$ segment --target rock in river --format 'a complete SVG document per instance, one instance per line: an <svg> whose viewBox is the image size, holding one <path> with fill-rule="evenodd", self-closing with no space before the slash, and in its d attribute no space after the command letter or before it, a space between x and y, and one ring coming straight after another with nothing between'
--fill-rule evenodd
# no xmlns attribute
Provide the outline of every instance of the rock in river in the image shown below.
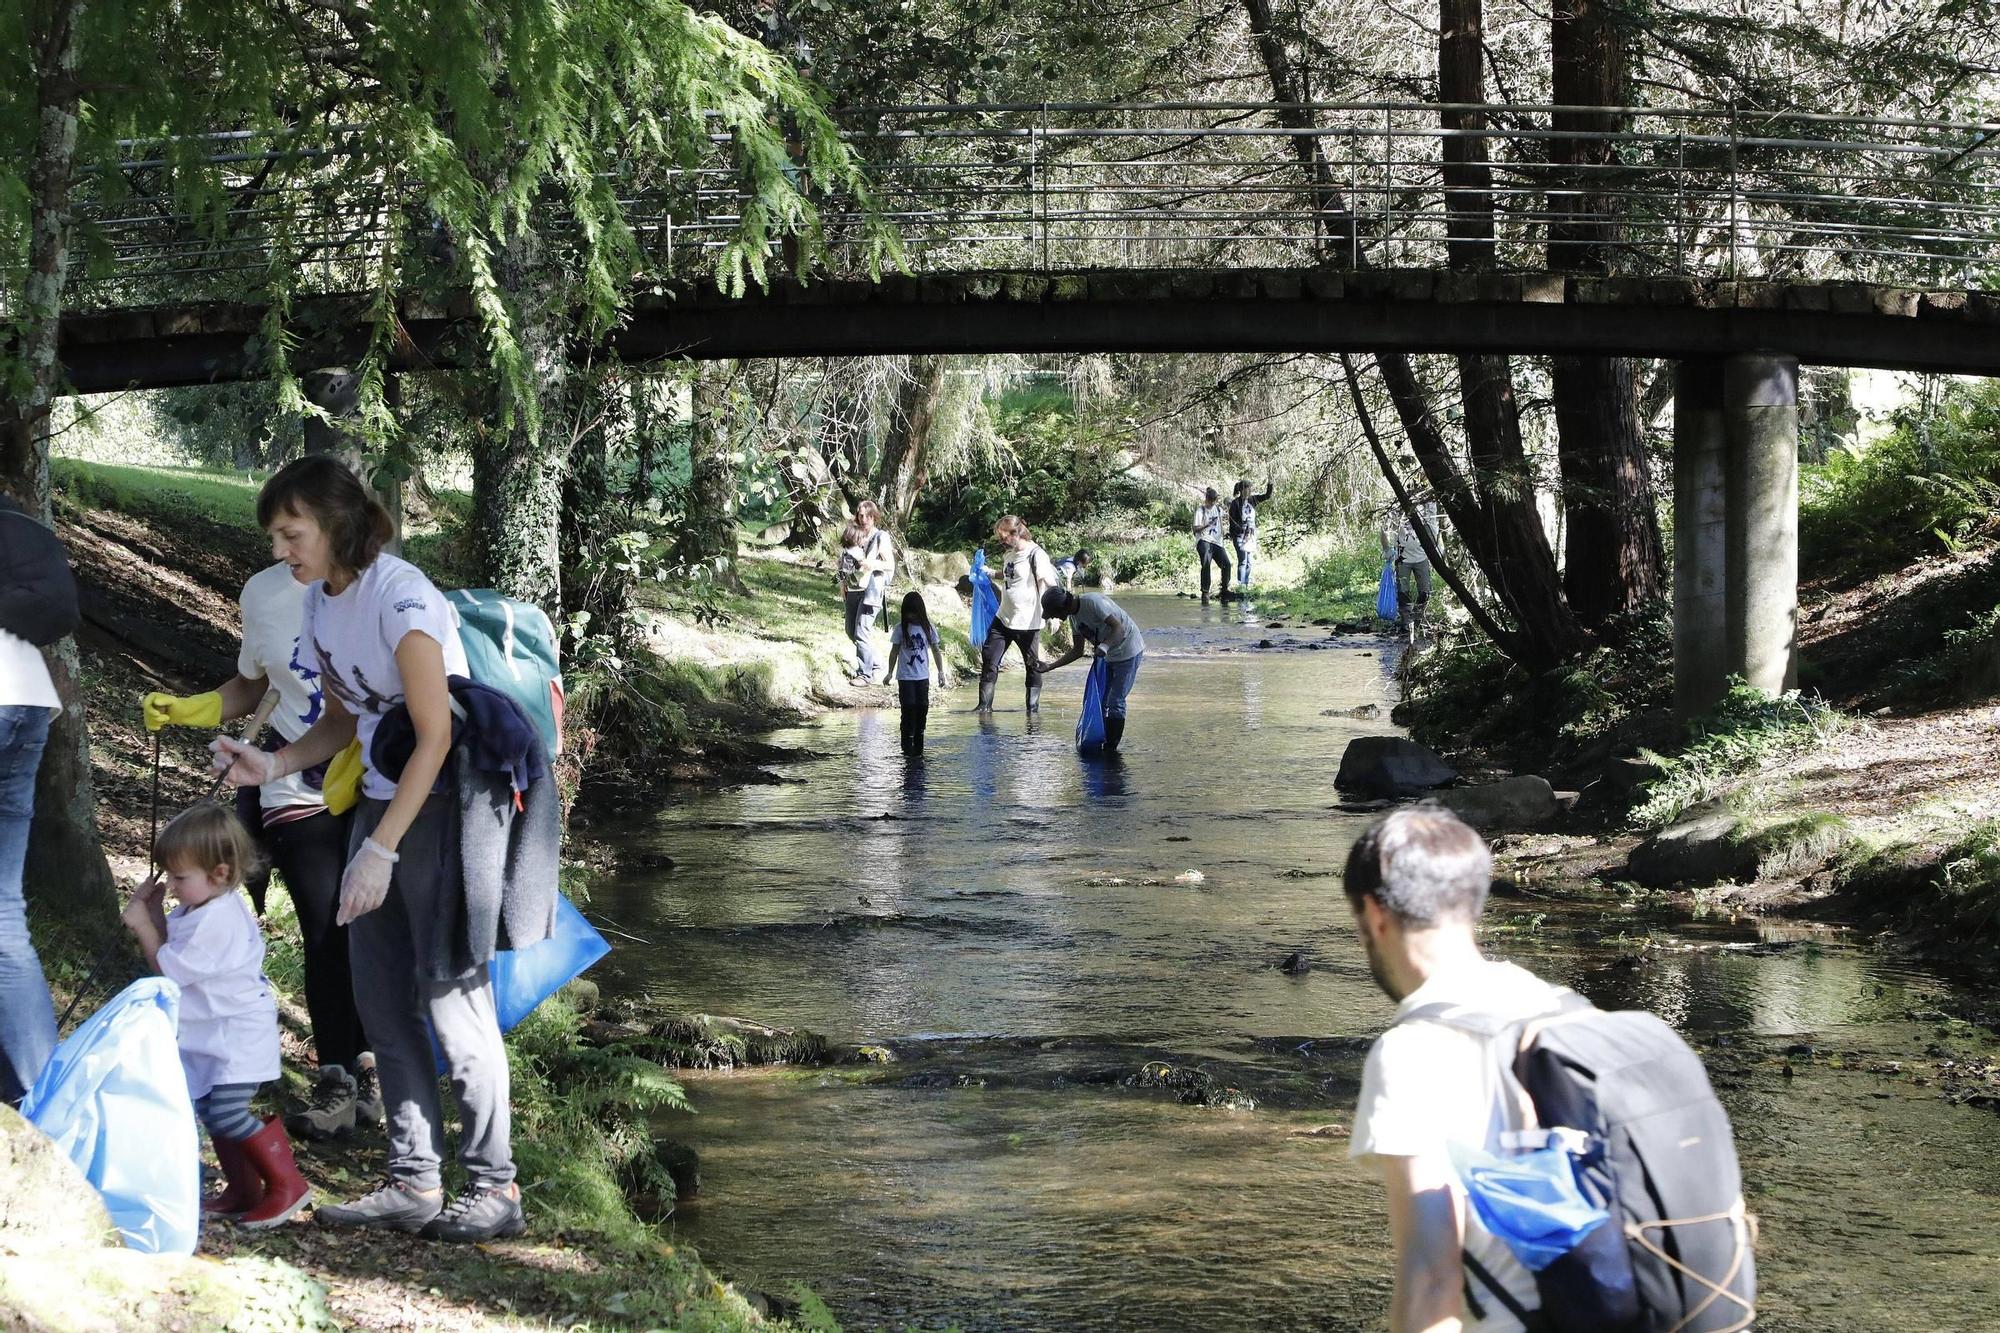
<svg viewBox="0 0 2000 1333"><path fill-rule="evenodd" d="M1441 792L1434 799L1483 832L1535 828L1553 817L1557 809L1556 796L1549 782L1540 776L1525 775L1505 778L1497 782Z"/></svg>
<svg viewBox="0 0 2000 1333"><path fill-rule="evenodd" d="M1335 782L1339 790L1370 797L1412 796L1456 780L1459 775L1436 754L1415 741L1395 736L1366 736L1353 739L1345 749Z"/></svg>

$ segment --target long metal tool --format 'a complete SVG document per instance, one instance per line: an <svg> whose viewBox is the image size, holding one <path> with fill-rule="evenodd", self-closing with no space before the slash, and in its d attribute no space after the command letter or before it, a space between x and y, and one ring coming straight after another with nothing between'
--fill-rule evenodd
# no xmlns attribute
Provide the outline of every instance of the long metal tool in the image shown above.
<svg viewBox="0 0 2000 1333"><path fill-rule="evenodd" d="M124 942L115 934L100 951L81 986L75 991L58 1024L59 1029L66 1026L83 996L94 989L104 968ZM152 831L149 843L149 877L139 892L146 895L157 890L160 869L154 856L158 827L160 737L155 732L155 760L152 790ZM267 725L279 702L278 692L273 688L267 692L243 729L241 739L254 743ZM217 773L197 804L203 804L214 799L222 787L225 770Z"/></svg>

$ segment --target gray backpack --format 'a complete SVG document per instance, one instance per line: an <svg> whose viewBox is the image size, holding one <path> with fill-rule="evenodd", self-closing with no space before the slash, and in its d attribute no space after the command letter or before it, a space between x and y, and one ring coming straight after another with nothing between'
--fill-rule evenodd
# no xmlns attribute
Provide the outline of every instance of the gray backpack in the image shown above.
<svg viewBox="0 0 2000 1333"><path fill-rule="evenodd" d="M1530 1329L1564 1333L1722 1333L1750 1328L1755 1322L1754 1220L1745 1209L1731 1127L1698 1057L1664 1021L1646 1011L1600 1011L1575 993L1565 992L1556 1011L1519 1022L1502 1022L1456 1007L1426 1006L1400 1021L1435 1021L1487 1039L1500 1067L1500 1085L1514 1094L1513 1120L1519 1128L1568 1128L1582 1132L1587 1146L1575 1161L1584 1195L1611 1215L1570 1250L1535 1275L1542 1308L1528 1312L1468 1255L1468 1310L1478 1317L1487 1298L1508 1309Z"/></svg>

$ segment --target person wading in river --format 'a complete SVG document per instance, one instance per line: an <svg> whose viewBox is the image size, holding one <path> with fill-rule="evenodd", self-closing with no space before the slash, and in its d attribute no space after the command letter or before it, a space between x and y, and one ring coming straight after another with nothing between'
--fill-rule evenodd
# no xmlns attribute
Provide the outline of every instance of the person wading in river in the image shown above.
<svg viewBox="0 0 2000 1333"><path fill-rule="evenodd" d="M1395 1252L1395 1284L1389 1325L1393 1331L1469 1329L1501 1333L1526 1327L1497 1301L1484 1300L1484 1318L1466 1315L1467 1271L1481 1272L1529 1312L1540 1308L1535 1279L1468 1207L1448 1153L1453 1143L1490 1151L1494 1134L1506 1122L1485 1041L1441 1022L1400 1021L1420 1008L1458 1004L1510 1023L1556 1010L1559 991L1516 965L1483 958L1475 934L1492 878L1491 855L1479 835L1448 810L1419 806L1392 814L1367 829L1348 854L1344 886L1373 978L1397 1005L1398 1022L1376 1040L1366 1059L1352 1132L1349 1156L1378 1168L1387 1186L1390 1233Z"/></svg>
<svg viewBox="0 0 2000 1333"><path fill-rule="evenodd" d="M1108 676L1103 701L1105 728L1103 754L1117 753L1126 727L1127 700L1143 659L1145 642L1134 620L1109 597L1101 594L1079 595L1061 588L1050 588L1043 596L1044 615L1051 620L1069 619L1075 627L1075 641L1065 654L1046 665L1045 671L1065 666L1081 657L1087 641L1095 654L1106 660Z"/></svg>
<svg viewBox="0 0 2000 1333"><path fill-rule="evenodd" d="M1000 519L994 530L995 539L1005 544L1000 605L983 644L978 710L985 713L992 709L999 670L1009 644L1018 647L1027 671L1026 710L1031 713L1038 712L1043 669L1039 655L1039 636L1043 625L1042 592L1058 583L1053 562L1032 538L1028 525L1016 515L1007 515Z"/></svg>
<svg viewBox="0 0 2000 1333"><path fill-rule="evenodd" d="M1237 572L1239 585L1247 597L1251 578L1252 559L1257 539L1256 507L1271 500L1274 487L1269 481L1261 494L1251 495L1249 480L1239 480L1235 485L1232 499L1228 507L1227 532L1238 558Z"/></svg>
<svg viewBox="0 0 2000 1333"><path fill-rule="evenodd" d="M1226 510L1214 486L1204 492L1204 503L1196 508L1192 522L1192 531L1195 538L1200 569L1201 602L1208 603L1210 596L1211 564L1220 570L1220 598L1225 602L1236 600L1230 588L1230 563L1222 545Z"/></svg>

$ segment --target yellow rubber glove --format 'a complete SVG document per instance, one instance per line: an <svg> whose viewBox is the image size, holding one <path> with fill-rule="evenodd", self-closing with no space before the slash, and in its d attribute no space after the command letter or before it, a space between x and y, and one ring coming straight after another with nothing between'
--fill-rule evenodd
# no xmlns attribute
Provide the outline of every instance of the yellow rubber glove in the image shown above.
<svg viewBox="0 0 2000 1333"><path fill-rule="evenodd" d="M330 761L322 786L322 796L329 813L336 815L345 813L357 803L363 771L361 744L358 739L342 750Z"/></svg>
<svg viewBox="0 0 2000 1333"><path fill-rule="evenodd" d="M164 726L215 727L221 724L223 701L220 693L212 691L194 696L178 697L161 692L147 693L142 702L142 716L147 730L155 732Z"/></svg>

